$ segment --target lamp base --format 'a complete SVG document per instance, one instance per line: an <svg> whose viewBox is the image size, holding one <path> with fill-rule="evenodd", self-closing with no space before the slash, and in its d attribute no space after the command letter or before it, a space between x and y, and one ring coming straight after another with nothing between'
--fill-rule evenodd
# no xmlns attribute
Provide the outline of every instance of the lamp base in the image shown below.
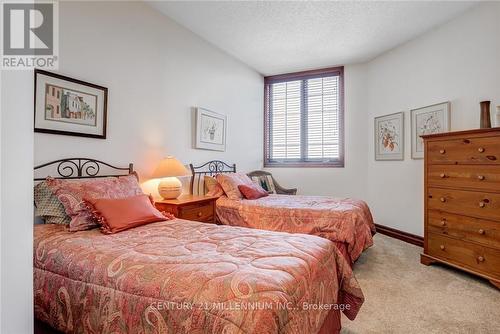
<svg viewBox="0 0 500 334"><path fill-rule="evenodd" d="M168 177L162 179L158 186L158 191L160 195L163 199L175 199L179 197L181 195L182 191L182 184L178 178L174 177Z"/></svg>

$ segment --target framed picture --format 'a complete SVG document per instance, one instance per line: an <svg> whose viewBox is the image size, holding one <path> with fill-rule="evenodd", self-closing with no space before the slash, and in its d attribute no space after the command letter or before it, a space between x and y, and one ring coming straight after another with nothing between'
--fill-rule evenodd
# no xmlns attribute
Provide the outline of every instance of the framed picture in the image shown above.
<svg viewBox="0 0 500 334"><path fill-rule="evenodd" d="M34 131L38 132L56 134L106 139L107 114L107 88L61 75L41 70L35 70L35 94L34 117Z"/></svg>
<svg viewBox="0 0 500 334"><path fill-rule="evenodd" d="M226 147L226 126L227 120L226 116L203 108L198 107L196 110L196 142L195 147L201 149L225 151Z"/></svg>
<svg viewBox="0 0 500 334"><path fill-rule="evenodd" d="M402 112L388 115L375 118L375 160L404 160L404 113Z"/></svg>
<svg viewBox="0 0 500 334"><path fill-rule="evenodd" d="M411 110L411 137L412 159L422 159L424 156L424 148L423 139L419 136L423 135L446 132L450 130L450 102L446 102L438 104Z"/></svg>

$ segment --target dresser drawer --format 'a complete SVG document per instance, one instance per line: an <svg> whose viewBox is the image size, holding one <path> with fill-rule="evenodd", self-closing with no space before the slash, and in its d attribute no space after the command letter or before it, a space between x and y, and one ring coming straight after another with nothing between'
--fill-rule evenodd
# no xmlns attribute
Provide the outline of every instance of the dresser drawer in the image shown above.
<svg viewBox="0 0 500 334"><path fill-rule="evenodd" d="M500 194L482 192L454 190L450 189L432 188L428 188L427 199L428 209L440 210L448 212L492 220L500 220Z"/></svg>
<svg viewBox="0 0 500 334"><path fill-rule="evenodd" d="M433 233L455 237L467 241L471 241L483 244L483 245L500 249L500 222L492 221L457 215L441 211L429 210L428 215L428 231Z"/></svg>
<svg viewBox="0 0 500 334"><path fill-rule="evenodd" d="M180 209L179 219L180 218L188 220L203 221L209 221L213 220L214 214L213 205L211 202L209 203L194 205L185 206Z"/></svg>
<svg viewBox="0 0 500 334"><path fill-rule="evenodd" d="M428 163L433 164L491 164L500 165L500 137L481 137L477 138L470 138L430 141L427 144L427 155Z"/></svg>
<svg viewBox="0 0 500 334"><path fill-rule="evenodd" d="M486 247L456 239L431 233L428 233L428 251L429 255L446 260L455 264L467 267L472 270L483 273L496 278L500 278L500 251Z"/></svg>
<svg viewBox="0 0 500 334"><path fill-rule="evenodd" d="M429 165L427 171L427 178L429 186L436 186L472 188L488 191L495 191L500 192L500 166L484 165L480 166L462 165Z"/></svg>

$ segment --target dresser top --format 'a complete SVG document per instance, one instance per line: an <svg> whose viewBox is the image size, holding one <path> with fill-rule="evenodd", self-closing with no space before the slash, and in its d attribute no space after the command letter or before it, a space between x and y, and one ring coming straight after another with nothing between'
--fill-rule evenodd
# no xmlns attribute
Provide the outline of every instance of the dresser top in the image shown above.
<svg viewBox="0 0 500 334"><path fill-rule="evenodd" d="M454 136L464 136L471 135L486 134L488 133L494 135L500 135L500 127L496 127L494 128L480 129L476 129L457 131L440 133L424 135L420 136L424 139L428 139L441 137Z"/></svg>

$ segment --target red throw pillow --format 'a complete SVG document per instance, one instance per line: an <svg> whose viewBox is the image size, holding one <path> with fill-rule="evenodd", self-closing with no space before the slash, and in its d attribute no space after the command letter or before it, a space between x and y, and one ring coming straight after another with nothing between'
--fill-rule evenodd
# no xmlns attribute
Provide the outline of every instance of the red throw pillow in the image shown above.
<svg viewBox="0 0 500 334"><path fill-rule="evenodd" d="M268 192L266 191L261 187L255 184L248 185L244 184L245 185L238 185L239 190L246 199L250 199L251 200L260 198L268 196Z"/></svg>
<svg viewBox="0 0 500 334"><path fill-rule="evenodd" d="M95 220L101 225L101 229L104 233L109 234L119 232L131 228L155 222L165 221L174 217L163 214L154 207L151 197L147 195L136 196L118 199L113 199L103 198L95 199L89 198L84 200L91 210Z"/></svg>

